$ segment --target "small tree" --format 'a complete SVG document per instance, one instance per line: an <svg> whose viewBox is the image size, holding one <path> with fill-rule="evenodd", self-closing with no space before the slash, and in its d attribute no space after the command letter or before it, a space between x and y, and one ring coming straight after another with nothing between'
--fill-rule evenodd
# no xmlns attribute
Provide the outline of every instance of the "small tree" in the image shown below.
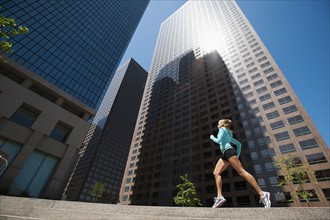
<svg viewBox="0 0 330 220"><path fill-rule="evenodd" d="M176 205L180 205L186 207L191 207L202 206L201 201L198 197L197 199L197 195L194 184L188 180L188 174L183 175L185 176L180 176L180 179L184 182L182 183L177 185L178 190L179 190L177 194L174 198L174 201Z"/></svg>
<svg viewBox="0 0 330 220"><path fill-rule="evenodd" d="M13 47L12 43L9 42L10 38L14 37L18 35L24 34L28 32L28 28L23 26L21 26L15 27L17 26L14 19L12 18L7 18L2 15L0 17L0 62L6 62L6 60L4 56L4 54L8 54L13 52L12 46ZM1 10L1 5L0 8Z"/></svg>
<svg viewBox="0 0 330 220"><path fill-rule="evenodd" d="M282 157L278 160L274 162L274 166L281 169L283 171L284 171L283 179L280 181L279 186L282 186L292 184L292 185L297 184L297 186L293 186L293 190L294 191L290 192L291 198L290 200L291 202L293 197L297 197L306 201L309 207L310 206L309 201L309 200L315 193L315 191L311 191L306 189L306 184L309 180L307 173L308 172L314 173L313 172L310 168L308 163L302 163L296 159L295 155L291 154L290 154L286 157Z"/></svg>

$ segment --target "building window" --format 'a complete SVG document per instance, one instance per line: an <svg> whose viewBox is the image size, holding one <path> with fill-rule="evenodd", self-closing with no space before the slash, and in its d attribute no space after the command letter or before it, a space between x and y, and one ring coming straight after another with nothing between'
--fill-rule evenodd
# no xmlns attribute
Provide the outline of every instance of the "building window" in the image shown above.
<svg viewBox="0 0 330 220"><path fill-rule="evenodd" d="M83 117L84 113L79 110L75 107L73 107L73 106L69 104L64 102L61 106L63 108L73 114L81 118Z"/></svg>
<svg viewBox="0 0 330 220"><path fill-rule="evenodd" d="M215 186L214 185L210 185L206 187L206 192L211 193L213 193L215 190Z"/></svg>
<svg viewBox="0 0 330 220"><path fill-rule="evenodd" d="M293 144L292 143L288 144L279 146L279 148L281 152L281 154L285 154L287 153L296 151L296 150Z"/></svg>
<svg viewBox="0 0 330 220"><path fill-rule="evenodd" d="M253 165L253 166L255 173L261 173L261 166L258 164L257 164Z"/></svg>
<svg viewBox="0 0 330 220"><path fill-rule="evenodd" d="M284 125L283 121L279 121L277 122L271 123L270 125L272 129L273 130L274 130L284 127Z"/></svg>
<svg viewBox="0 0 330 220"><path fill-rule="evenodd" d="M228 183L223 183L222 187L222 191L224 192L228 192L231 191L230 186L230 184ZM213 190L212 193L214 192Z"/></svg>
<svg viewBox="0 0 330 220"><path fill-rule="evenodd" d="M290 138L290 137L287 131L283 132L280 133L276 134L275 133L275 137L276 141L280 141L285 140Z"/></svg>
<svg viewBox="0 0 330 220"><path fill-rule="evenodd" d="M251 89L251 86L249 84L248 86L242 87L241 90L243 92L247 91Z"/></svg>
<svg viewBox="0 0 330 220"><path fill-rule="evenodd" d="M291 102L292 100L290 96L286 96L286 97L279 99L278 101L280 104L281 105Z"/></svg>
<svg viewBox="0 0 330 220"><path fill-rule="evenodd" d="M50 101L54 103L55 102L57 98L54 96L50 94L43 89L35 85L31 85L33 86L29 87L30 90L45 98Z"/></svg>
<svg viewBox="0 0 330 220"><path fill-rule="evenodd" d="M318 181L326 181L330 180L330 169L327 169L323 170L319 170L315 171L315 176Z"/></svg>
<svg viewBox="0 0 330 220"><path fill-rule="evenodd" d="M304 150L318 147L318 145L315 139L311 139L307 140L301 141L299 143L302 150Z"/></svg>
<svg viewBox="0 0 330 220"><path fill-rule="evenodd" d="M261 76L260 73L258 73L252 76L251 77L252 80L254 80L260 77Z"/></svg>
<svg viewBox="0 0 330 220"><path fill-rule="evenodd" d="M271 143L270 137L268 136L259 138L258 139L257 141L259 145L270 143Z"/></svg>
<svg viewBox="0 0 330 220"><path fill-rule="evenodd" d="M269 180L272 186L278 186L279 182L278 183L278 178L275 176L271 177L269 177Z"/></svg>
<svg viewBox="0 0 330 220"><path fill-rule="evenodd" d="M277 110L266 114L268 120L279 117L279 113Z"/></svg>
<svg viewBox="0 0 330 220"><path fill-rule="evenodd" d="M8 168L11 163L14 159L22 147L22 146L8 139L1 136L0 137L0 152L1 156L5 158L7 161L8 162L7 167ZM0 172L3 172L3 169L5 169L5 164L2 166L1 164L0 168ZM2 160L1 163L3 162Z"/></svg>
<svg viewBox="0 0 330 220"><path fill-rule="evenodd" d="M275 170L275 168L272 162L269 162L265 163L265 166L267 171L271 171Z"/></svg>
<svg viewBox="0 0 330 220"><path fill-rule="evenodd" d="M157 192L153 192L152 197L154 199L158 199L159 195L159 193Z"/></svg>
<svg viewBox="0 0 330 220"><path fill-rule="evenodd" d="M304 121L301 115L299 115L292 117L288 118L288 121L290 125L296 124Z"/></svg>
<svg viewBox="0 0 330 220"><path fill-rule="evenodd" d="M255 134L257 134L262 133L267 131L266 127L264 126L258 126L255 128L254 129Z"/></svg>
<svg viewBox="0 0 330 220"><path fill-rule="evenodd" d="M257 107L254 108L249 110L250 115L251 114L255 114L260 112L260 109Z"/></svg>
<svg viewBox="0 0 330 220"><path fill-rule="evenodd" d="M23 104L12 116L9 120L21 125L25 127L30 128L36 120L40 114L40 111L35 109L34 108L27 105Z"/></svg>
<svg viewBox="0 0 330 220"><path fill-rule="evenodd" d="M255 86L259 86L263 84L265 82L262 80L263 79L259 80L253 83L254 85Z"/></svg>
<svg viewBox="0 0 330 220"><path fill-rule="evenodd" d="M254 99L251 100L246 102L246 105L250 106L256 104L256 100Z"/></svg>
<svg viewBox="0 0 330 220"><path fill-rule="evenodd" d="M258 94L262 93L266 91L267 91L267 87L266 86L262 86L264 87L259 88L256 90Z"/></svg>
<svg viewBox="0 0 330 220"><path fill-rule="evenodd" d="M292 198L290 192L277 192L279 193L275 193L275 198L278 203L293 203Z"/></svg>
<svg viewBox="0 0 330 220"><path fill-rule="evenodd" d="M274 94L277 96L287 93L287 90L285 88L281 88L281 89L274 91Z"/></svg>
<svg viewBox="0 0 330 220"><path fill-rule="evenodd" d="M282 82L279 80L275 82L270 84L271 87L274 88L278 86L282 85Z"/></svg>
<svg viewBox="0 0 330 220"><path fill-rule="evenodd" d="M211 162L213 161L204 163L204 169L209 169L213 168L213 163ZM198 156L199 156L199 155L198 154Z"/></svg>
<svg viewBox="0 0 330 220"><path fill-rule="evenodd" d="M270 156L275 156L276 154L274 149L272 148L268 148L270 149L265 149L261 150L261 154L263 158L272 157Z"/></svg>
<svg viewBox="0 0 330 220"><path fill-rule="evenodd" d="M246 99L253 96L254 95L253 92L248 92L250 93L244 94L244 98L246 98Z"/></svg>
<svg viewBox="0 0 330 220"><path fill-rule="evenodd" d="M241 181L237 182L234 182L235 191L236 190L246 190L247 188L247 186L246 181Z"/></svg>
<svg viewBox="0 0 330 220"><path fill-rule="evenodd" d="M49 136L50 137L63 143L66 141L70 134L73 128L60 121L56 124L56 126L55 127Z"/></svg>
<svg viewBox="0 0 330 220"><path fill-rule="evenodd" d="M258 157L256 152L252 152L251 151L250 156L252 160L257 160L258 158Z"/></svg>
<svg viewBox="0 0 330 220"><path fill-rule="evenodd" d="M327 162L327 160L322 152L318 153L309 155L306 155L306 157L308 161L308 162L310 165L313 164L323 163Z"/></svg>
<svg viewBox="0 0 330 220"><path fill-rule="evenodd" d="M326 188L321 190L323 191L323 192L328 202L329 200L330 202L330 188Z"/></svg>
<svg viewBox="0 0 330 220"><path fill-rule="evenodd" d="M250 201L249 196L238 196L237 199L238 206L248 206L250 205Z"/></svg>
<svg viewBox="0 0 330 220"><path fill-rule="evenodd" d="M34 151L28 158L20 171L13 182L10 188L10 194L15 195L19 195L23 193L28 193L30 197L39 197L44 187L47 183L50 176L51 176L58 161L55 157L36 151Z"/></svg>
<svg viewBox="0 0 330 220"><path fill-rule="evenodd" d="M241 85L248 83L248 80L246 79L243 80L238 83Z"/></svg>
<svg viewBox="0 0 330 220"><path fill-rule="evenodd" d="M293 131L296 137L304 135L309 134L311 133L308 127L306 126L302 127L296 129L293 129Z"/></svg>
<svg viewBox="0 0 330 220"><path fill-rule="evenodd" d="M266 186L264 178L258 178L257 180L259 185L261 188L266 187Z"/></svg>
<svg viewBox="0 0 330 220"><path fill-rule="evenodd" d="M258 61L259 63L268 59L266 58L268 57L264 56L258 59ZM256 55L256 57L257 57L257 56Z"/></svg>
<svg viewBox="0 0 330 220"><path fill-rule="evenodd" d="M270 62L268 61L260 65L263 69L264 68L270 65Z"/></svg>
<svg viewBox="0 0 330 220"><path fill-rule="evenodd" d="M265 94L267 95L264 95L260 97L259 98L261 102L262 102L271 98L270 94Z"/></svg>
<svg viewBox="0 0 330 220"><path fill-rule="evenodd" d="M240 79L246 76L246 74L244 73L241 74L236 77L239 79Z"/></svg>
<svg viewBox="0 0 330 220"><path fill-rule="evenodd" d="M23 83L25 80L25 78L23 78L14 74L13 73L6 70L7 69L0 68L0 74L1 74L14 81L18 83L19 84Z"/></svg>
<svg viewBox="0 0 330 220"><path fill-rule="evenodd" d="M270 81L275 79L278 78L278 75L275 73L267 77L267 80Z"/></svg>
<svg viewBox="0 0 330 220"><path fill-rule="evenodd" d="M286 114L292 113L293 112L298 111L297 107L294 105L291 106L283 108L283 112Z"/></svg>
<svg viewBox="0 0 330 220"><path fill-rule="evenodd" d="M274 102L269 102L271 103L264 104L263 107L264 110L267 110L272 108L276 106L275 105Z"/></svg>

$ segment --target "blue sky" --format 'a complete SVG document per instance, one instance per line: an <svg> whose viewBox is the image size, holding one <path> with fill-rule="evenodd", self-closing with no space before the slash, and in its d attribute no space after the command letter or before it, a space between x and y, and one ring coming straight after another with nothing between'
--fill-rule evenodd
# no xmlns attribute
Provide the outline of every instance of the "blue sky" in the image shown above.
<svg viewBox="0 0 330 220"><path fill-rule="evenodd" d="M300 0L284 1L276 0L272 1L250 0L238 0L237 2L241 9L252 25L289 82L305 109L309 114L322 136L329 146L330 125L329 112L329 55L330 51L329 44L329 21L330 1L326 0ZM160 24L169 16L187 1L182 0L151 0L147 9L128 47L121 64L125 62L131 57L135 59L140 65L148 71L149 70L159 30Z"/></svg>

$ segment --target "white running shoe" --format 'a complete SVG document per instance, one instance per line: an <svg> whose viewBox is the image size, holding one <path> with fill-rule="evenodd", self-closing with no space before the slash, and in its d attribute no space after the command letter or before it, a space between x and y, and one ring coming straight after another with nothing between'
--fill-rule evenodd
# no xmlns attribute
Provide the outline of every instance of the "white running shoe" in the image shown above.
<svg viewBox="0 0 330 220"><path fill-rule="evenodd" d="M226 199L222 196L220 197L214 197L214 206L213 204L212 208L216 208L221 207L224 203L225 205Z"/></svg>
<svg viewBox="0 0 330 220"><path fill-rule="evenodd" d="M270 193L268 192L264 192L264 196L260 197L260 199L259 203L262 203L263 204L265 208L270 208L271 206Z"/></svg>

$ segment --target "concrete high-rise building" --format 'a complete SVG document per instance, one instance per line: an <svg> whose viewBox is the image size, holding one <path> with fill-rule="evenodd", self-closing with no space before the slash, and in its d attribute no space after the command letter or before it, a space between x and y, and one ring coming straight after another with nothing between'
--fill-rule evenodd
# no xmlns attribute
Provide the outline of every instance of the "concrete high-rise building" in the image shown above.
<svg viewBox="0 0 330 220"><path fill-rule="evenodd" d="M85 1L81 2L73 1L14 1L6 0L1 2L1 13L6 17L14 18L17 24L26 26L30 29L26 35L17 37L13 39L15 53L11 54L10 58L48 81L82 102L94 109L98 108L114 74L150 0L132 1Z"/></svg>
<svg viewBox="0 0 330 220"><path fill-rule="evenodd" d="M180 176L187 173L191 181L195 184L198 195L204 206L211 206L216 192L213 170L220 156L219 147L210 140L210 134L217 134L217 121L222 118L230 118L233 122L232 129L236 138L242 142L242 153L240 158L246 169L253 174L263 190L271 192L273 206L308 206L305 201L294 198L292 203L288 202L289 194L296 185L292 185L282 188L278 186L283 174L281 170L274 168L273 162L293 152L297 160L309 164L314 173L308 172L309 181L306 185L307 189L316 193L310 200L313 206L329 206L330 188L329 149L306 111L273 58L235 1L188 1L161 24L159 33L141 105L122 184L120 198L122 204L155 205L174 206L173 199L177 192L176 186L180 180ZM259 197L252 187L233 169L229 169L223 173L223 191L227 201L226 206L260 206Z"/></svg>
<svg viewBox="0 0 330 220"><path fill-rule="evenodd" d="M114 203L118 203L120 189L123 175L138 113L146 81L147 77L147 73L134 59L130 59L117 70L99 109L85 138L83 147L81 150L81 156L72 175L66 190L65 191L65 198L69 200L90 201L95 202Z"/></svg>
<svg viewBox="0 0 330 220"><path fill-rule="evenodd" d="M13 38L14 52L8 58L8 63L0 63L1 90L0 95L0 188L1 194L18 195L57 199L61 198L67 182L78 159L78 154L90 124L88 123L95 114L109 85L119 63L147 6L150 1L85 1L81 2L71 1L6 1L1 1L1 14L10 18L14 18L18 25L26 25L29 29L28 34Z"/></svg>

